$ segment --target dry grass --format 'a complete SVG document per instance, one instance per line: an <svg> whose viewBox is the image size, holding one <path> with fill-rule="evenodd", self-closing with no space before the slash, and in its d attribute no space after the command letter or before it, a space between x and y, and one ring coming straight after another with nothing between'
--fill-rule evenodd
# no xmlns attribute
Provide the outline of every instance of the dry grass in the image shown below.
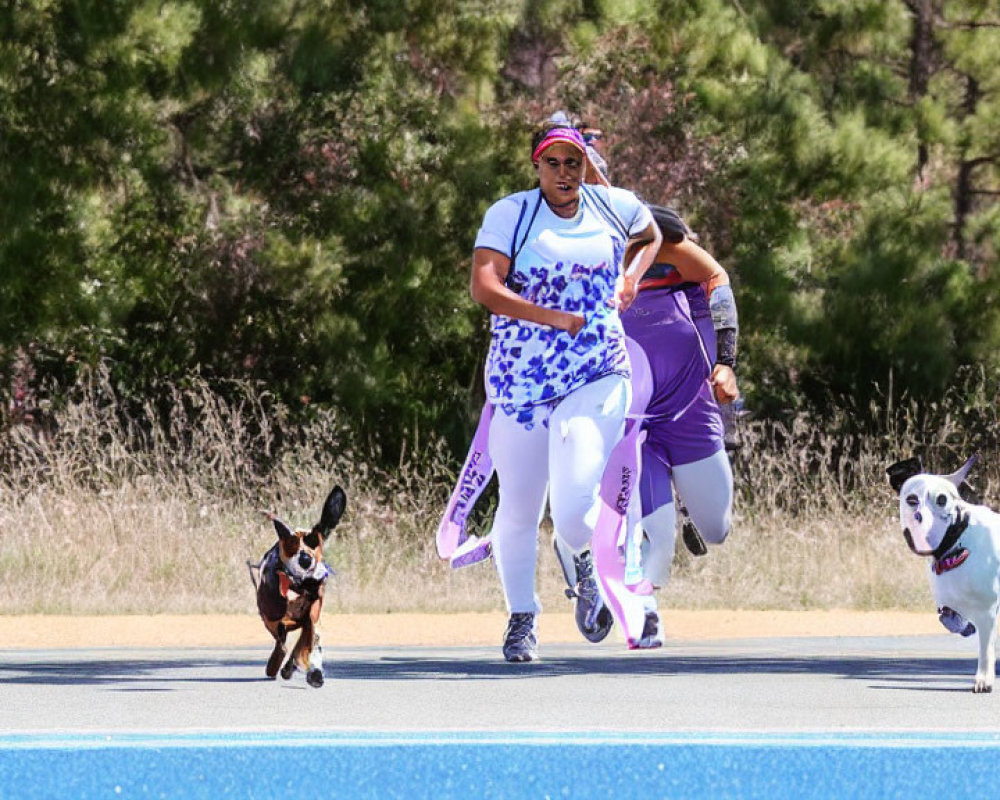
<svg viewBox="0 0 1000 800"><path fill-rule="evenodd" d="M258 512L272 508L292 524L311 525L330 486L339 482L349 494L348 512L327 548L327 559L337 571L327 598L335 612L493 611L504 607L498 581L489 563L454 572L435 557L433 534L453 479L453 466L440 451L425 451L390 470L378 469L347 445L347 436L334 415L321 412L305 427L291 426L281 405L249 385L233 386L227 402L200 380L171 390L169 403L125 414L112 386L101 375L73 388L48 435L21 425L0 432L0 605L6 614L49 613L77 614L253 612L255 604L245 560L259 557L273 541L272 528ZM857 427L846 415L819 428L803 418L785 427L750 421L742 423L743 448L737 459L738 497L734 532L726 544L695 560L679 547L672 583L663 593L663 606L698 608L813 609L930 609L923 562L909 553L897 529L895 499L884 478L885 463L918 451L932 466L951 471L965 453L978 448L985 456L978 483L989 500L998 474L993 405L983 402L919 417L913 409L882 409L889 433L879 438L840 433ZM540 545L539 592L548 609L568 608L545 530Z"/></svg>

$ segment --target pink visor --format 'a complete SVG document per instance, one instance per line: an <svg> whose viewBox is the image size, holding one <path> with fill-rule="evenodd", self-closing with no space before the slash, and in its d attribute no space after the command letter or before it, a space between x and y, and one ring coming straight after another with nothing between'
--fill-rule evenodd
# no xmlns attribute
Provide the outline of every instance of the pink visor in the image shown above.
<svg viewBox="0 0 1000 800"><path fill-rule="evenodd" d="M535 149L532 155L532 163L537 164L543 151L555 144L560 143L567 143L579 149L582 153L586 153L586 146L582 134L574 128L562 127L554 128L547 132L542 140Z"/></svg>

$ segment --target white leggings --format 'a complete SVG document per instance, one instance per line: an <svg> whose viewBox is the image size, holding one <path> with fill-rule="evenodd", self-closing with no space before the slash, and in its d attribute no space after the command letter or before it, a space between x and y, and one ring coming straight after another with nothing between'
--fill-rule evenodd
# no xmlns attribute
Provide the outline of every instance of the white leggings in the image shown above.
<svg viewBox="0 0 1000 800"><path fill-rule="evenodd" d="M535 426L529 431L498 408L490 427L489 448L499 481L499 501L492 528L493 554L510 613L540 613L541 606L535 590L535 580L539 525L544 511L547 490L553 523L564 541L578 553L588 547L600 512L599 488L611 450L622 437L631 391L628 380L614 374L587 384L564 397L550 413L547 427L541 424L541 414L537 415Z"/></svg>
<svg viewBox="0 0 1000 800"><path fill-rule="evenodd" d="M724 450L720 450L708 458L673 468L673 483L693 522L705 541L711 544L721 544L730 532L733 496L733 480L730 462ZM641 527L645 532L647 540L643 547L643 573L655 586L664 586L669 579L671 564L674 556L676 532L676 507L674 501L659 507L641 520ZM629 511L630 524L639 516L636 490ZM642 533L633 528L633 533Z"/></svg>

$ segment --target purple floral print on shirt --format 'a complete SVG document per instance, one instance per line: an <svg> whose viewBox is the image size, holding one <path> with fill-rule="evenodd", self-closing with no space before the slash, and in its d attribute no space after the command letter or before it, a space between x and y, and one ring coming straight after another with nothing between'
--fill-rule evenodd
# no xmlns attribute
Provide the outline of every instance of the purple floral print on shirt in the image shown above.
<svg viewBox="0 0 1000 800"><path fill-rule="evenodd" d="M530 430L537 423L541 411L548 410L569 392L604 375L615 373L629 375L624 333L612 301L622 248L620 240L613 236L615 263L600 262L596 265L556 263L548 267L533 265L523 270L514 269L513 279L523 288L521 294L537 304L583 315L587 321L575 338L561 330L500 316L493 318L493 343L487 363L487 378L491 398L508 414L516 414L519 422ZM548 413L540 415L544 425Z"/></svg>

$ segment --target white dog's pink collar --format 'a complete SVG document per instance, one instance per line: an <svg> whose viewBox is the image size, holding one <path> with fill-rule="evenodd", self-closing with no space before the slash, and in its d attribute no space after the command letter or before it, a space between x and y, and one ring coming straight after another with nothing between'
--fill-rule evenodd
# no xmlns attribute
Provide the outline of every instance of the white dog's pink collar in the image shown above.
<svg viewBox="0 0 1000 800"><path fill-rule="evenodd" d="M966 560L970 554L968 548L959 548L932 562L932 568L935 574L939 575L952 570L962 565Z"/></svg>

